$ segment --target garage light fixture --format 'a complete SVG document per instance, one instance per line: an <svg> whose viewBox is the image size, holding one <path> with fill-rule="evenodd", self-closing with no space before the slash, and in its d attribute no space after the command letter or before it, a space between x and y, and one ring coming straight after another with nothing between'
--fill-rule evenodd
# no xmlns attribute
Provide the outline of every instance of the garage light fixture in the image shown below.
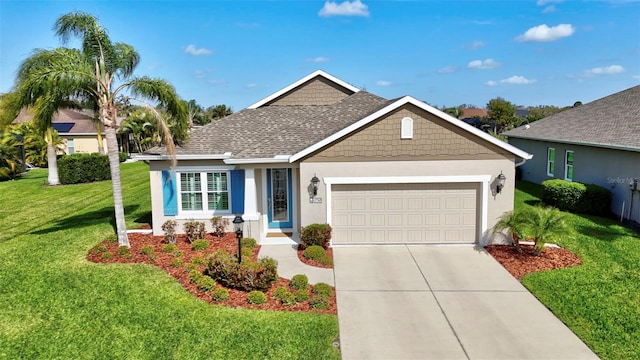
<svg viewBox="0 0 640 360"><path fill-rule="evenodd" d="M501 193L501 191L504 187L506 179L506 176L501 172L497 177L496 193Z"/></svg>
<svg viewBox="0 0 640 360"><path fill-rule="evenodd" d="M314 175L311 180L312 190L313 195L314 197L317 196L318 188L318 184L320 181L318 177L314 174Z"/></svg>

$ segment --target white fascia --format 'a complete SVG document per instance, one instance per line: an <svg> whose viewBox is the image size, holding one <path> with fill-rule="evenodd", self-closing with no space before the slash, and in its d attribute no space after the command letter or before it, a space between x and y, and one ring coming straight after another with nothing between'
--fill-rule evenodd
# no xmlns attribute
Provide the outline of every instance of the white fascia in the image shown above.
<svg viewBox="0 0 640 360"><path fill-rule="evenodd" d="M358 88L321 70L317 70L312 73L299 80L288 86L257 102L246 108L249 109L255 109L271 101L295 88L316 77L317 76L321 76L355 93L359 91Z"/></svg>
<svg viewBox="0 0 640 360"><path fill-rule="evenodd" d="M276 155L271 158L261 158L231 159L227 159L223 161L227 164L249 164L272 163L289 163L291 155Z"/></svg>
<svg viewBox="0 0 640 360"><path fill-rule="evenodd" d="M224 154L209 154L187 155L176 155L176 160L221 160L228 159L231 155L229 152ZM166 160L170 160L173 158L168 155L162 155L140 154L132 154L132 158L139 160L147 160L151 161Z"/></svg>
<svg viewBox="0 0 640 360"><path fill-rule="evenodd" d="M290 161L294 162L347 135L361 128L404 105L409 103L430 113L448 122L489 142L519 157L527 160L532 158L533 155L527 153L478 129L443 112L425 103L410 96L406 96L371 114L359 121L328 137L317 143L310 146L296 154L292 155Z"/></svg>

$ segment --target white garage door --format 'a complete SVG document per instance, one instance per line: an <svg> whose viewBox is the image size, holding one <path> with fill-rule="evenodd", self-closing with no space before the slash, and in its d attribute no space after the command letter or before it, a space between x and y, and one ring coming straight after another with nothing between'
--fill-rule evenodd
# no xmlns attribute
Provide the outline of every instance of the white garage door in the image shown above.
<svg viewBox="0 0 640 360"><path fill-rule="evenodd" d="M369 244L392 243L471 243L476 241L477 227L477 202L478 185L473 183L456 183L452 184L356 184L344 185L334 184L331 189L332 203L332 222L333 232L332 243L337 244L352 244L365 243Z"/></svg>

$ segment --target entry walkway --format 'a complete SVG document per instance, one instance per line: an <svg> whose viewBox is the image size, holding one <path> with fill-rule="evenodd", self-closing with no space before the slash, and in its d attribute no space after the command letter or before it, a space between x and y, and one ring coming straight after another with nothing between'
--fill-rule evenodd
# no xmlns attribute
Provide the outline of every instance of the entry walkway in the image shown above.
<svg viewBox="0 0 640 360"><path fill-rule="evenodd" d="M372 246L334 247L335 283L336 287L342 359L597 359L596 355L574 334L486 252L469 246L411 246Z"/></svg>

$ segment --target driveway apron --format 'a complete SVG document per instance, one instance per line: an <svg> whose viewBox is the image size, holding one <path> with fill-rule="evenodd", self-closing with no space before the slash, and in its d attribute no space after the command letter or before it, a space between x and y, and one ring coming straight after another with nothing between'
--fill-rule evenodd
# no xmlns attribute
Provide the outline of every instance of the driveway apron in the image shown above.
<svg viewBox="0 0 640 360"><path fill-rule="evenodd" d="M365 246L337 247L333 248L341 350L344 359L598 359L593 352L485 251L469 246L400 245L396 246Z"/></svg>

